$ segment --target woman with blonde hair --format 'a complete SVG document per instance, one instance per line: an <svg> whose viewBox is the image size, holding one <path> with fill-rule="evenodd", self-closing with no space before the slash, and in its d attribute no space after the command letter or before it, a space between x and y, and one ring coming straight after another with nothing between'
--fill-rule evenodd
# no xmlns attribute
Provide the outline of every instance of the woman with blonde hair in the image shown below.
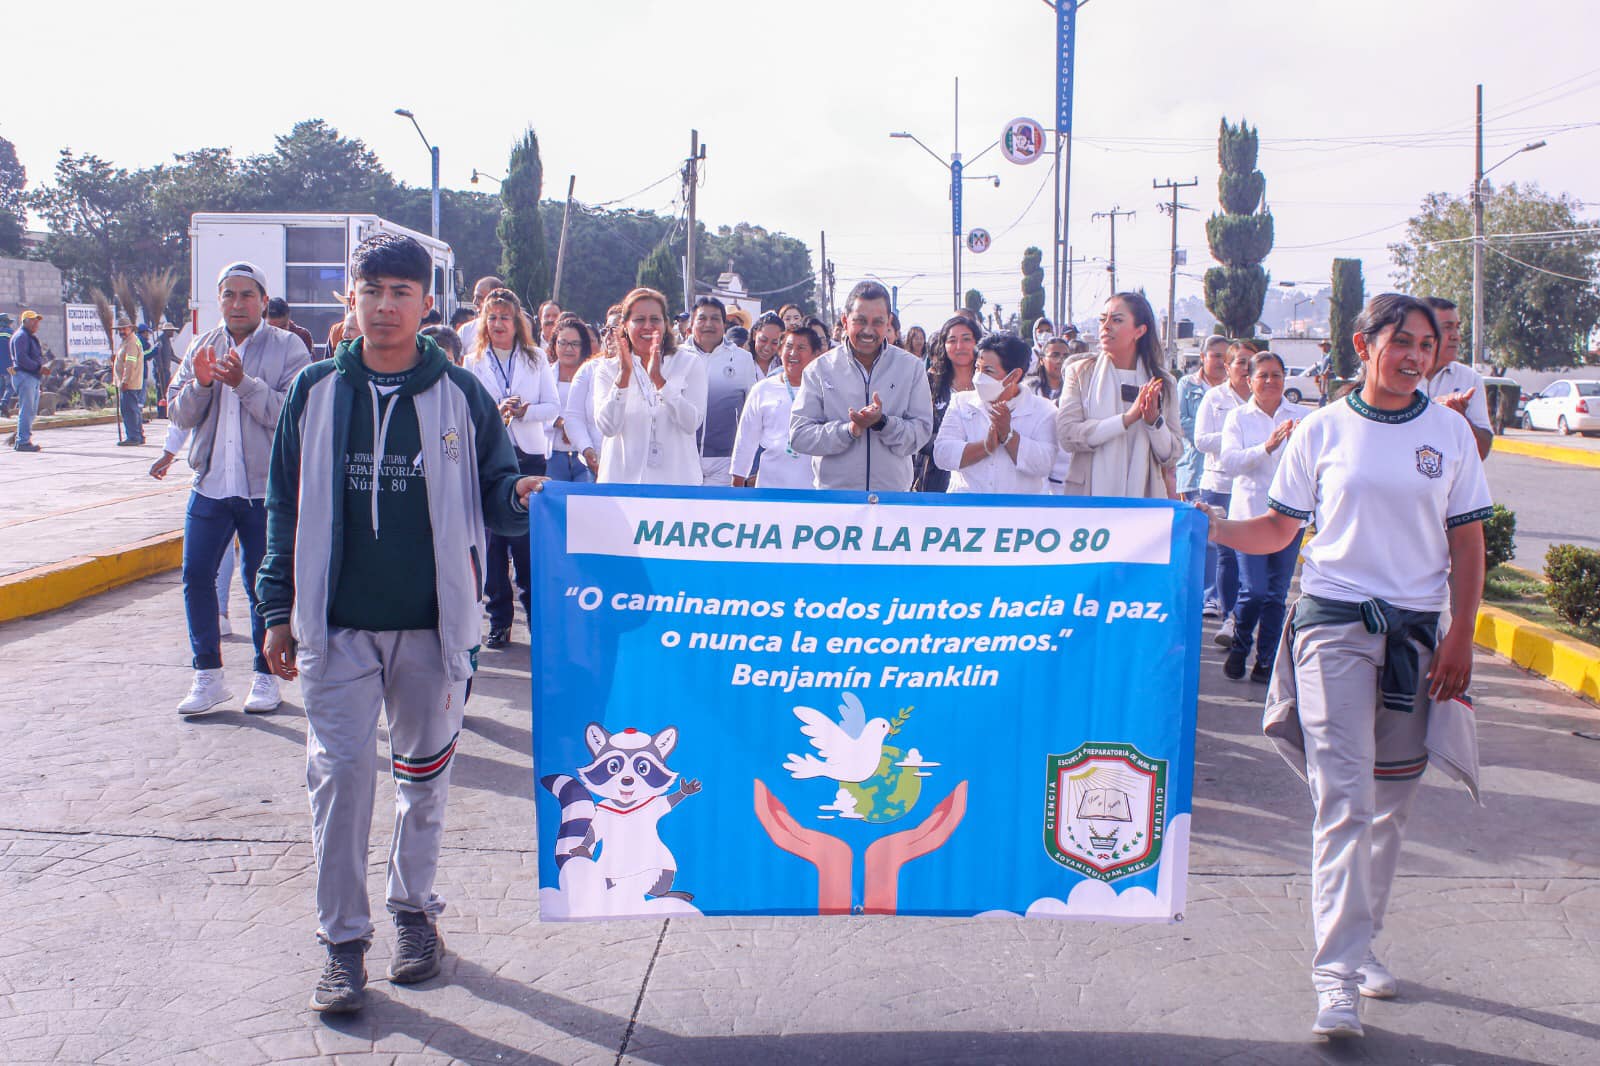
<svg viewBox="0 0 1600 1066"><path fill-rule="evenodd" d="M671 324L666 297L656 290L641 287L631 291L623 301L621 321L610 339L615 349L595 368L593 386L594 422L602 437L597 481L606 483L701 485L704 481L696 435L705 418L707 403L706 361L690 351L681 350L671 341Z"/></svg>
<svg viewBox="0 0 1600 1066"><path fill-rule="evenodd" d="M519 298L508 288L493 289L482 302L472 343L464 363L495 399L516 453L522 474L545 475L550 447L550 429L560 412L560 399L552 367L533 342L532 332ZM503 647L509 642L514 610L509 570L515 568L516 583L525 612L529 609L531 573L526 538L506 538L492 532L488 535L485 581L490 631L484 645L490 649Z"/></svg>

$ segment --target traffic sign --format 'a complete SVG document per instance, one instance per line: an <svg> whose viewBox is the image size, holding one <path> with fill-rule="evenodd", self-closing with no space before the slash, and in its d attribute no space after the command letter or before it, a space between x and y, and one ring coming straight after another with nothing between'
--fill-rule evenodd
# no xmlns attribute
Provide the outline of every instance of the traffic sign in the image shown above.
<svg viewBox="0 0 1600 1066"><path fill-rule="evenodd" d="M1014 164L1027 165L1037 161L1042 155L1044 140L1044 131L1042 125L1032 118L1018 117L1007 123L1001 136L1000 145L1005 158Z"/></svg>

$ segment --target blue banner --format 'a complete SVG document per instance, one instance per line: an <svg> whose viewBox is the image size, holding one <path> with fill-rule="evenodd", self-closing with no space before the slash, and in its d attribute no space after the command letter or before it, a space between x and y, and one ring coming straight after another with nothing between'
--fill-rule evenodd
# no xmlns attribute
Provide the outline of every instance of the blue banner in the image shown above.
<svg viewBox="0 0 1600 1066"><path fill-rule="evenodd" d="M552 482L530 500L534 571L533 742L542 919L552 921L682 914L895 914L961 916L1000 912L1045 917L1167 921L1182 917L1188 848L1206 518L1198 510L1161 501L591 486Z"/></svg>
<svg viewBox="0 0 1600 1066"><path fill-rule="evenodd" d="M1055 0L1057 15L1057 58L1058 64L1056 129L1059 134L1070 134L1072 127L1072 103L1075 38L1075 18L1078 0Z"/></svg>
<svg viewBox="0 0 1600 1066"><path fill-rule="evenodd" d="M951 164L951 190L953 235L959 238L962 234L962 164L959 158L954 158Z"/></svg>

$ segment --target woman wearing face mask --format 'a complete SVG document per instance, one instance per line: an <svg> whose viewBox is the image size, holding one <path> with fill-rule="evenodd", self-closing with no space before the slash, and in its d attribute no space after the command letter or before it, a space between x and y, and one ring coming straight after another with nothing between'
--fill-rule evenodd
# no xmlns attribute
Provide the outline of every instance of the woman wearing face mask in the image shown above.
<svg viewBox="0 0 1600 1066"><path fill-rule="evenodd" d="M1419 392L1435 359L1439 331L1431 308L1411 296L1385 293L1372 299L1356 321L1353 342L1364 368L1356 391L1306 416L1288 438L1262 515L1241 521L1211 515L1212 539L1252 556L1276 553L1289 545L1307 520L1315 520L1317 535L1305 548L1300 593L1273 672L1264 727L1286 759L1307 779L1315 811L1312 836L1313 983L1319 998L1315 1034L1361 1036L1357 997L1389 998L1397 982L1375 955L1401 845L1401 831L1431 750L1454 752L1437 764L1476 792L1477 770L1472 714L1456 700L1468 689L1485 564L1482 522L1491 512L1491 499L1469 422Z"/></svg>
<svg viewBox="0 0 1600 1066"><path fill-rule="evenodd" d="M1044 343L1042 355L1023 380L1024 389L1030 390L1045 399L1053 409L1059 400L1064 381L1064 371L1069 356L1070 344L1062 337L1052 337ZM1049 494L1062 495L1065 491L1065 483L1069 475L1073 455L1057 447L1055 463L1046 481L1046 490Z"/></svg>
<svg viewBox="0 0 1600 1066"><path fill-rule="evenodd" d="M701 485L704 481L695 434L705 419L707 403L706 359L672 345L666 297L653 289L636 288L624 299L620 327L612 338L617 347L616 356L597 365L593 387L594 421L603 437L597 481L605 483Z"/></svg>
<svg viewBox="0 0 1600 1066"><path fill-rule="evenodd" d="M1034 392L1020 386L1032 355L1029 346L1013 333L990 334L978 343L973 390L956 394L951 401L934 443L934 461L950 475L948 492L1043 494L1058 453L1055 441L1053 405Z"/></svg>
<svg viewBox="0 0 1600 1066"><path fill-rule="evenodd" d="M1267 513L1267 493L1291 433L1309 409L1283 399L1285 372L1283 361L1269 351L1253 355L1247 372L1251 399L1227 413L1221 435L1219 466L1223 475L1233 480L1227 514L1230 519L1245 520ZM1252 644L1257 654L1250 681L1265 684L1270 676L1285 618L1285 603L1302 539L1298 534L1282 550L1266 555L1239 555L1239 590L1233 614L1235 625L1223 672L1229 679L1242 680Z"/></svg>
<svg viewBox="0 0 1600 1066"><path fill-rule="evenodd" d="M978 329L968 317L958 314L945 322L932 343L928 374L932 396L934 424L933 435L916 458L913 490L928 492L944 492L948 490L949 472L935 464L933 457L933 446L952 398L973 388Z"/></svg>
<svg viewBox="0 0 1600 1066"><path fill-rule="evenodd" d="M1152 309L1143 294L1123 292L1106 301L1100 317L1100 356L1070 363L1065 370L1056 423L1059 446L1074 454L1064 494L1163 499L1169 495L1164 471L1176 463L1182 451L1175 382L1162 367L1162 354Z"/></svg>

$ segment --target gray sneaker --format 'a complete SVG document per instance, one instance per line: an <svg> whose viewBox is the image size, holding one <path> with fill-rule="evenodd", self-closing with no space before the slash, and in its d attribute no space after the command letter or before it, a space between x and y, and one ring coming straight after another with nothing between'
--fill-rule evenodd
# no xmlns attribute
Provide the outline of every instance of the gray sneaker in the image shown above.
<svg viewBox="0 0 1600 1066"><path fill-rule="evenodd" d="M1231 648L1236 632L1236 622L1231 613L1223 622L1218 631L1213 638L1214 643L1220 647Z"/></svg>
<svg viewBox="0 0 1600 1066"><path fill-rule="evenodd" d="M1398 982L1390 970L1369 950L1366 960L1357 971L1360 994L1365 997L1379 999L1395 998L1398 991Z"/></svg>
<svg viewBox="0 0 1600 1066"><path fill-rule="evenodd" d="M1336 1038L1365 1036L1359 1017L1358 1009L1359 997L1353 987L1341 986L1333 989L1319 990L1318 995L1319 1010L1312 1029L1313 1034Z"/></svg>
<svg viewBox="0 0 1600 1066"><path fill-rule="evenodd" d="M388 972L390 980L398 984L413 984L430 979L440 972L444 947L443 939L432 919L426 913L403 911L396 911L395 918L397 939L395 950Z"/></svg>
<svg viewBox="0 0 1600 1066"><path fill-rule="evenodd" d="M312 994L310 1006L313 1011L329 1013L347 1013L359 1010L364 1002L364 991L367 981L364 959L366 944L360 940L327 945L327 961L320 979Z"/></svg>

